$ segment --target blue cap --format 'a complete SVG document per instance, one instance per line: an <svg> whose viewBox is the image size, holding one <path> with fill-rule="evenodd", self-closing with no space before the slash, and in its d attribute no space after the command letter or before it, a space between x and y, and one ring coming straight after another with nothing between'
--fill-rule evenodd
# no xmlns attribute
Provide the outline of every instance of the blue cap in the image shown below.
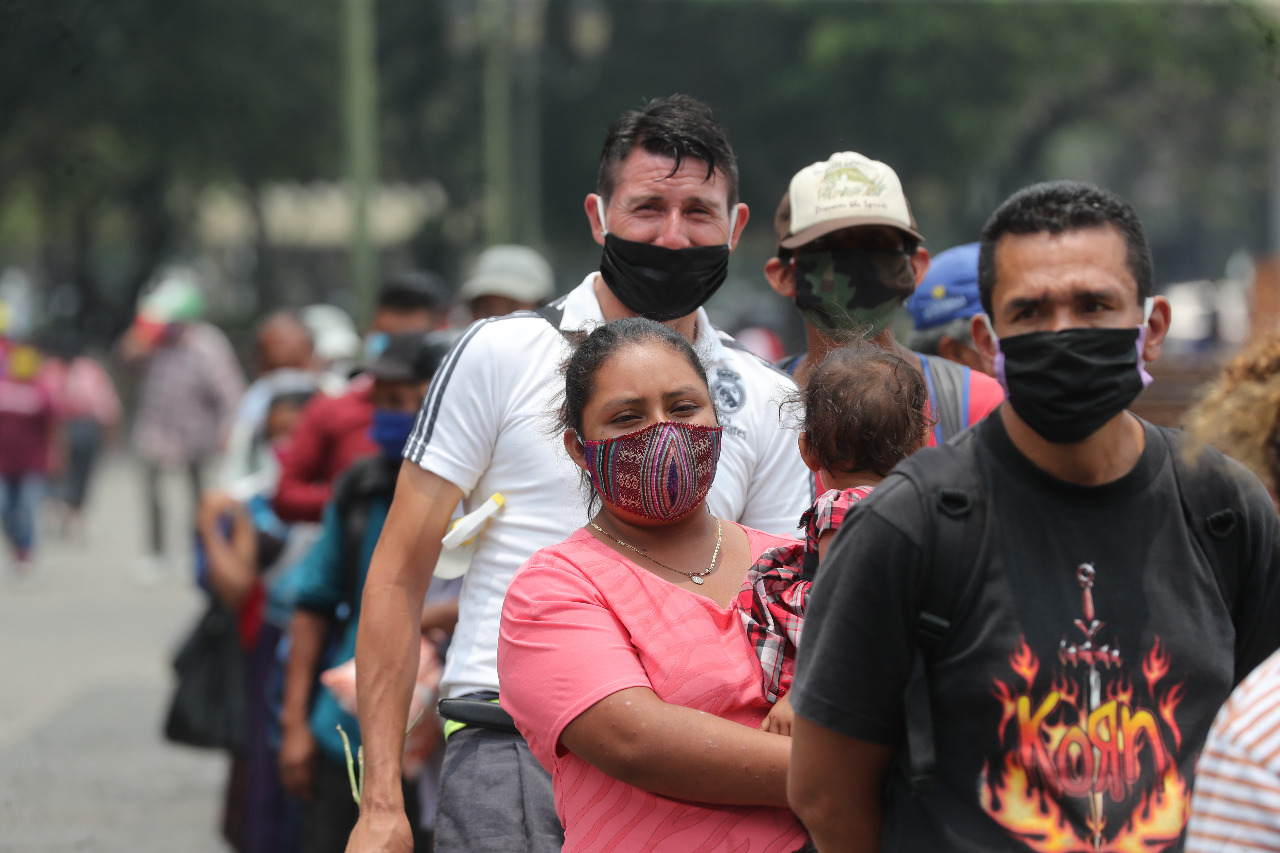
<svg viewBox="0 0 1280 853"><path fill-rule="evenodd" d="M917 329L926 329L983 313L977 282L979 243L970 243L948 249L933 257L928 273L907 301L907 308Z"/></svg>

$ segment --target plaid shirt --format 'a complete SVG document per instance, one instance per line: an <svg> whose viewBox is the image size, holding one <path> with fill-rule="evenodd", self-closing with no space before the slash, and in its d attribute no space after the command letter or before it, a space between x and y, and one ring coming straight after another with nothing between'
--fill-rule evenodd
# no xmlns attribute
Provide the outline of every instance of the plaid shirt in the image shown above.
<svg viewBox="0 0 1280 853"><path fill-rule="evenodd" d="M776 547L764 552L749 570L742 588L734 601L749 639L761 663L765 693L770 702L775 702L789 691L794 674L795 652L799 645L812 582L801 579L801 570L806 552L816 553L821 535L839 528L851 506L869 495L873 487L859 487L846 490L831 490L824 493L802 517L799 526L806 530L806 542Z"/></svg>
<svg viewBox="0 0 1280 853"><path fill-rule="evenodd" d="M164 464L187 463L210 455L219 450L223 433L245 388L245 380L230 343L217 327L202 323L194 323L186 326L176 341L155 351L148 357L142 382L133 436L139 455L146 461Z"/></svg>

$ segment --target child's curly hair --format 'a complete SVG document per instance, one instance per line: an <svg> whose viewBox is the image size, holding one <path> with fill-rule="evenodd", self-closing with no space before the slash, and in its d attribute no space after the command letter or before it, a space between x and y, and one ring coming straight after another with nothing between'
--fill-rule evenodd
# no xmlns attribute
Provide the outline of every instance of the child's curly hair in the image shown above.
<svg viewBox="0 0 1280 853"><path fill-rule="evenodd" d="M1192 452L1207 443L1248 467L1275 496L1280 481L1280 334L1273 334L1249 348L1229 362L1201 399L1183 416L1183 425L1191 439L1188 449Z"/></svg>
<svg viewBox="0 0 1280 853"><path fill-rule="evenodd" d="M871 470L882 476L927 442L927 432L933 422L925 413L928 397L927 385L921 373L897 354L866 343L835 348L811 373L806 386L794 399L803 406L802 429L825 470L836 472Z"/></svg>

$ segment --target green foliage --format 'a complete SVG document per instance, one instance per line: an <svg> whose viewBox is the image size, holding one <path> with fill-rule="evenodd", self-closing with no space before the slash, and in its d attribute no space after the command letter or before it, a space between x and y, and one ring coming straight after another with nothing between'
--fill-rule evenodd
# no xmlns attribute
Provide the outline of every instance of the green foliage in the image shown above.
<svg viewBox="0 0 1280 853"><path fill-rule="evenodd" d="M1012 190L1034 180L1070 176L1108 184L1134 201L1149 227L1162 279L1216 274L1234 248L1266 248L1270 152L1277 129L1276 40L1271 17L1245 4L970 2L859 3L773 0L518 0L538 14L531 50L517 62L517 106L535 117L517 125L538 138L516 138L541 168L520 163L516 180L542 186L542 234L565 282L594 267L599 252L587 234L581 201L593 184L604 129L621 110L673 91L694 93L715 105L740 155L743 198L754 212L734 274L759 280L759 265L773 249L771 215L793 172L838 150L856 150L888 162L899 172L931 249L973 239L989 211ZM74 279L102 301L124 305L153 265L184 246L189 200L211 180L254 187L270 180L335 179L342 175L340 3L329 0L0 0L0 252L39 232L49 277ZM461 256L483 241L484 155L484 37L478 1L377 0L381 165L384 181L440 180L451 198L446 218L427 227L412 246L418 260L456 274ZM601 54L581 39L584 11L611 33Z"/></svg>

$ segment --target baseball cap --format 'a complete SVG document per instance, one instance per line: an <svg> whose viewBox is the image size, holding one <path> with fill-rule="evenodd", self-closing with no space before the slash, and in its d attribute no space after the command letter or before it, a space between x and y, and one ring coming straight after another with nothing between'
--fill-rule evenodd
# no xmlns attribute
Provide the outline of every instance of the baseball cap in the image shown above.
<svg viewBox="0 0 1280 853"><path fill-rule="evenodd" d="M495 295L526 302L537 303L549 301L555 296L554 276L550 265L540 253L530 247L519 245L497 245L485 249L478 257L470 275L457 294L458 301L467 302L486 295Z"/></svg>
<svg viewBox="0 0 1280 853"><path fill-rule="evenodd" d="M386 347L376 359L366 365L364 370L376 379L404 382L422 382L432 378L446 355L454 337L451 333L427 332L412 332L389 336Z"/></svg>
<svg viewBox="0 0 1280 853"><path fill-rule="evenodd" d="M795 249L830 233L851 227L869 225L887 225L898 229L923 242L912 216L898 176L888 165L854 152L838 152L829 158L806 167L794 176L775 216L775 226L779 249Z"/></svg>
<svg viewBox="0 0 1280 853"><path fill-rule="evenodd" d="M979 244L975 242L948 249L933 257L927 275L906 302L916 329L925 329L945 324L957 319L968 318L983 312L978 289L978 266Z"/></svg>

